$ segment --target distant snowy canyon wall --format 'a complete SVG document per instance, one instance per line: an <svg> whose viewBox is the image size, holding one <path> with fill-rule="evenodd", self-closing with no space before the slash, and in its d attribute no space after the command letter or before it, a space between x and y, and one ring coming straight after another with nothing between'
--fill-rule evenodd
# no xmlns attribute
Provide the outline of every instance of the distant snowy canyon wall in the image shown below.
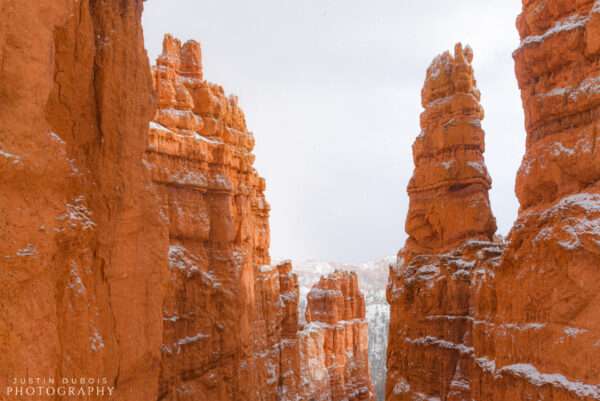
<svg viewBox="0 0 600 401"><path fill-rule="evenodd" d="M526 117L527 148L515 187L521 205L517 221L506 241L495 236L495 224L487 194L491 184L483 158L484 144L483 115L472 67L473 51L458 44L453 54L446 53L435 59L428 71L422 94L424 110L421 119L422 132L414 144L415 171L409 187L410 205L406 228L410 237L390 272L387 296L392 308L388 348L387 401L438 400L449 401L600 400L600 299L597 292L600 284L600 158L596 144L599 124L600 3L590 0L526 0L517 22L522 44L513 54Z"/></svg>
<svg viewBox="0 0 600 401"><path fill-rule="evenodd" d="M200 45L192 41L183 44L168 35L156 66L151 69L144 48L140 19L143 7L142 0L68 0L29 2L6 0L0 6L6 19L0 26L0 239L0 387L4 389L10 377L104 377L119 401L159 400L232 401L372 401L373 392L368 370L367 331L364 310L355 307L350 314L336 315L347 298L359 305L362 299L355 279L342 275L325 282L334 289L334 298L316 306L306 327L299 322L299 285L290 263L271 265L269 254L269 206L264 197L265 182L254 169L254 140L235 97L227 96L222 87L204 80ZM322 323L317 310L332 319Z"/></svg>
<svg viewBox="0 0 600 401"><path fill-rule="evenodd" d="M331 274L337 271L343 271L356 272L360 288L365 297L366 313L366 319L368 323L368 345L369 363L373 387L378 401L383 401L385 396L386 362L387 337L389 321L389 306L387 302L385 290L389 266L394 263L395 258L390 257L373 262L361 264L345 264L314 261L295 263L294 270L298 275L300 287L300 300L301 320L306 309L307 296L313 285L317 283L321 277Z"/></svg>

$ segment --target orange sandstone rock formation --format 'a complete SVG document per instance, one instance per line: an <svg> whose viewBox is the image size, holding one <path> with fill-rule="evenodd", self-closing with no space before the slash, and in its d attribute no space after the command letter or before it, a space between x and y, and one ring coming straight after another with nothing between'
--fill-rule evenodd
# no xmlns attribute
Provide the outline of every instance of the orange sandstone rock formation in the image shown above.
<svg viewBox="0 0 600 401"><path fill-rule="evenodd" d="M410 207L406 225L409 239L399 255L397 265L391 269L388 290L391 313L388 354L387 400L399 401L419 399L444 400L470 400L470 373L473 345L473 312L479 302L487 302L487 283L494 274L503 245L493 237L496 227L487 192L492 184L483 160L484 134L481 125L483 114L471 64L473 57L472 49L458 44L453 55L447 52L436 58L428 70L422 94L425 110L421 117L422 132L413 146L415 171L409 186Z"/></svg>
<svg viewBox="0 0 600 401"><path fill-rule="evenodd" d="M264 197L265 184L253 168L253 137L246 127L244 116L234 97L226 97L221 87L203 79L200 45L193 41L183 44L170 36L165 36L163 51L153 72L160 105L151 124L146 162L160 195L163 220L169 236L169 270L163 307L164 336L160 400L292 400L296 396L299 367L297 342L298 320L298 284L289 264L273 267L269 266L269 207Z"/></svg>
<svg viewBox="0 0 600 401"><path fill-rule="evenodd" d="M468 238L490 240L496 229L495 220L490 210L488 191L492 184L483 160L484 144L484 132L481 125L484 113L479 101L480 97L471 65L473 54L469 46L464 50L461 45L457 45L453 56L448 52L437 57L427 71L427 77L422 92L422 103L425 110L421 116L421 132L413 146L415 169L408 188L410 199L409 212L405 228L409 236L404 252L417 254L439 252L452 248Z"/></svg>
<svg viewBox="0 0 600 401"><path fill-rule="evenodd" d="M573 1L525 1L517 23L522 40L520 48L514 53L517 75L526 115L527 149L517 179L517 193L521 206L519 215L511 233L500 271L496 278L496 298L495 321L499 324L519 324L529 327L524 333L509 340L496 330L491 341L494 348L480 354L496 362L496 373L503 372L501 381L514 386L505 393L514 398L530 395L534 398L557 400L581 400L600 399L600 330L598 286L600 282L600 176L597 134L600 123L600 71L597 67L600 63L600 3L591 0Z"/></svg>
<svg viewBox="0 0 600 401"><path fill-rule="evenodd" d="M599 342L600 321L596 316L600 306L597 290L599 281L600 195L596 143L600 89L598 85L600 5L594 1L526 0L517 24L523 41L514 56L526 116L527 150L517 178L517 193L521 206L518 218L505 244L469 241L451 250L427 252L408 243L396 266L391 269L388 296L392 309L388 366L387 400L425 399L499 401L528 399L561 401L600 400ZM473 233L480 232L475 224Z"/></svg>
<svg viewBox="0 0 600 401"><path fill-rule="evenodd" d="M303 344L322 343L322 352L310 350L301 356L302 371L314 371L316 381L308 391L306 399L341 401L374 401L374 394L369 372L368 349L368 325L365 319L365 299L358 286L358 279L356 273L336 271L330 275L321 278L308 294L306 316L308 324L303 333Z"/></svg>
<svg viewBox="0 0 600 401"><path fill-rule="evenodd" d="M309 319L326 322L326 328L299 330L299 294L298 281L290 262L269 266L269 207L264 197L265 184L253 168L253 136L247 130L244 118L235 98L225 96L222 88L203 79L200 45L195 42L181 43L170 36L165 36L163 52L153 71L159 107L149 129L149 143L145 162L152 175L161 203L161 214L169 239L169 270L165 279L163 352L159 399L164 400L298 401L303 400L370 400L371 392L367 356L367 326L364 320L364 300L358 291L356 276L337 275L324 281L341 288L355 310L339 310L338 300L311 308L316 316Z"/></svg>
<svg viewBox="0 0 600 401"><path fill-rule="evenodd" d="M160 345L162 341L162 267L166 265L166 253L161 252L167 238L159 228L158 207L142 158L146 147L147 125L153 111L151 75L143 43L141 23L142 1L39 1L32 2L4 1L0 7L4 16L0 29L0 193L0 386L3 392L9 377L103 377L114 390L112 399L135 401L156 398L160 368Z"/></svg>

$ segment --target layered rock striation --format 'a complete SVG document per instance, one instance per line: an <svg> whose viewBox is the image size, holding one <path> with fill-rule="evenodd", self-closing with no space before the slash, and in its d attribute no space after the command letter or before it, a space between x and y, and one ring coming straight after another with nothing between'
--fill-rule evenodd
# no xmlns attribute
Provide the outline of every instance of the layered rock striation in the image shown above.
<svg viewBox="0 0 600 401"><path fill-rule="evenodd" d="M375 397L370 377L368 347L368 326L365 313L365 298L359 288L357 273L337 271L321 278L311 289L307 298L306 320L307 324L301 336L304 342L308 341L317 342L323 351L312 355L306 352L301 354L301 365L304 371L314 371L318 372L304 391L305 399L340 401L373 401Z"/></svg>
<svg viewBox="0 0 600 401"><path fill-rule="evenodd" d="M163 307L163 329L162 363L159 400L245 400L276 401L325 400L367 400L361 390L369 381L366 344L366 322L351 323L336 337L337 329L302 329L299 323L299 284L290 262L270 266L269 253L269 206L264 197L265 184L253 168L253 137L247 128L236 98L225 96L222 87L204 81L199 43L191 41L184 44L167 34L162 51L153 72L159 107L150 125L148 150L145 159L161 201L161 215L169 237L168 260ZM312 308L317 313L329 314L332 327L345 327L342 323L364 316L364 298L359 297L356 279L348 285L345 274L329 278L330 286L351 286L345 293L359 304L351 316L341 315L335 302ZM344 357L341 370L333 367L336 359ZM349 334L358 336L356 340L344 338Z"/></svg>
<svg viewBox="0 0 600 401"><path fill-rule="evenodd" d="M408 187L410 201L406 227L409 237L404 252L416 254L442 252L458 245L468 238L474 239L491 240L496 229L495 219L491 213L488 192L492 184L483 159L484 147L484 133L481 123L485 113L479 102L480 98L471 64L473 54L470 46L464 49L458 44L453 55L447 52L437 57L427 71L427 76L422 92L422 103L425 110L421 115L421 133L414 142L413 155L415 166L414 173Z"/></svg>
<svg viewBox="0 0 600 401"><path fill-rule="evenodd" d="M518 218L511 233L500 271L496 279L496 299L495 320L500 324L518 323L529 328L524 334L508 341L496 331L490 340L496 349L484 354L486 358L496 361L496 372L516 367L501 380L516 387L505 392L514 398L532 394L540 398L556 400L583 400L600 399L600 368L597 362L600 357L600 320L597 315L600 305L597 288L600 281L600 241L600 172L598 165L597 133L600 122L598 111L600 106L599 66L600 60L600 3L591 0L572 2L554 0L523 3L523 11L517 22L522 44L514 54L517 76L525 110L527 137L527 148L517 179L517 194L521 206Z"/></svg>
<svg viewBox="0 0 600 401"><path fill-rule="evenodd" d="M388 298L392 306L388 360L387 400L431 399L450 400L514 400L539 399L559 401L600 399L600 373L598 369L600 326L594 312L600 307L597 291L599 281L598 214L600 210L596 147L598 92L596 83L598 76L600 6L593 1L525 1L517 25L523 42L513 55L526 116L527 148L517 179L516 189L520 204L519 216L506 242L488 242L476 235L453 248L424 249L409 241L390 273ZM473 234L481 233L480 225L469 223Z"/></svg>
<svg viewBox="0 0 600 401"><path fill-rule="evenodd" d="M494 275L503 249L502 241L494 237L496 226L490 206L488 192L492 184L483 159L485 144L481 121L484 115L471 64L473 57L472 48L457 44L453 55L447 52L437 57L428 70L422 94L425 111L421 115L422 132L413 145L415 171L408 188L410 204L406 227L409 237L395 264L390 270L387 298L391 306L391 316L388 349L388 372L385 399L399 401L421 399L470 400L470 371L472 363L474 312L480 302L494 302L486 297L489 282Z"/></svg>
<svg viewBox="0 0 600 401"><path fill-rule="evenodd" d="M145 161L151 174L161 201L161 215L169 236L169 260L163 309L162 373L159 398L165 400L292 400L296 397L299 366L297 342L298 320L298 284L289 264L269 266L269 206L264 197L265 182L253 168L254 136L247 130L244 117L235 97L227 97L222 87L204 81L200 45L192 40L184 44L167 34L153 74L159 105L149 130L149 141Z"/></svg>

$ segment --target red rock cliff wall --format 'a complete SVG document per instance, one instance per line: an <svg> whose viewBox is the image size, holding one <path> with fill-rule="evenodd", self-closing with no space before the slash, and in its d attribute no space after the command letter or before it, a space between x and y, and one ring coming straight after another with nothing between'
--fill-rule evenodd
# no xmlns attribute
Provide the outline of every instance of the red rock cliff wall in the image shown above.
<svg viewBox="0 0 600 401"><path fill-rule="evenodd" d="M265 184L253 168L253 136L248 131L236 98L225 96L222 88L203 80L200 44L192 41L184 44L166 35L163 52L153 72L160 105L150 125L148 150L145 159L161 199L161 215L169 236L169 270L163 307L164 334L160 400L250 400L273 401L326 400L370 400L371 388L368 372L366 323L364 319L364 299L359 293L355 276L337 275L322 282L340 288L356 310L340 311L337 301L311 307L314 313L328 314L327 329L299 331L298 316L299 294L298 281L290 262L269 266L269 207L264 198ZM321 316L309 319L324 321Z"/></svg>
<svg viewBox="0 0 600 401"><path fill-rule="evenodd" d="M495 399L532 396L552 400L581 400L600 399L600 341L599 254L600 196L597 139L600 99L598 83L600 56L598 45L600 41L600 4L593 1L553 1L525 1L517 23L522 40L521 47L514 53L517 75L526 115L527 149L517 179L517 192L521 207L518 219L513 228L496 283L497 306L494 312L496 324L515 323L527 328L517 335L507 337L497 330L486 336L492 340L481 355L495 363L496 381L509 386L500 388Z"/></svg>
<svg viewBox="0 0 600 401"><path fill-rule="evenodd" d="M526 115L527 149L517 180L516 189L521 205L518 219L505 244L488 244L472 241L449 252L428 254L407 244L396 266L391 269L388 297L392 305L387 400L437 399L444 400L600 400L600 371L598 367L600 330L597 312L600 306L597 289L600 282L598 242L599 195L596 144L598 96L597 82L600 35L600 5L593 1L525 1L517 24L522 38L521 46L514 54L516 69Z"/></svg>
<svg viewBox="0 0 600 401"><path fill-rule="evenodd" d="M140 19L143 1L85 0L77 2L62 0L28 2L5 0L0 3L3 18L0 26L0 247L0 388L8 377L106 377L110 386L116 387L113 399L136 401L155 398L157 393L162 335L162 267L166 265L166 235L159 229L158 206L142 158L146 145L148 120L152 117L153 103L151 76L144 47Z"/></svg>

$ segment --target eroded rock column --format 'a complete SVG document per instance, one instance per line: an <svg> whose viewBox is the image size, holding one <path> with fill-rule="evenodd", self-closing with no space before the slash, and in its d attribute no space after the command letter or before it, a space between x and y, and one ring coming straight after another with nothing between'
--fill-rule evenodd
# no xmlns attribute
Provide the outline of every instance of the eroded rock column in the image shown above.
<svg viewBox="0 0 600 401"><path fill-rule="evenodd" d="M422 92L422 103L425 110L421 115L421 132L413 144L414 173L407 189L410 199L409 212L406 223L406 230L409 236L404 252L415 254L440 252L456 246L468 239L491 240L496 230L495 219L491 213L488 192L492 184L482 156L485 150L484 133L481 123L484 117L484 112L479 102L480 98L471 64L473 54L471 48L464 49L458 44L453 55L447 52L437 57L429 68Z"/></svg>
<svg viewBox="0 0 600 401"><path fill-rule="evenodd" d="M472 399L472 371L474 352L473 330L477 305L493 302L493 278L503 250L503 243L494 236L496 225L490 207L488 192L492 184L484 162L485 141L481 121L484 115L471 64L473 57L472 49L457 44L453 54L447 52L437 57L428 70L422 94L424 110L421 116L422 131L413 145L415 171L408 188L410 206L406 227L409 238L390 271L387 295L391 307L386 388L387 401L438 400L460 401Z"/></svg>

